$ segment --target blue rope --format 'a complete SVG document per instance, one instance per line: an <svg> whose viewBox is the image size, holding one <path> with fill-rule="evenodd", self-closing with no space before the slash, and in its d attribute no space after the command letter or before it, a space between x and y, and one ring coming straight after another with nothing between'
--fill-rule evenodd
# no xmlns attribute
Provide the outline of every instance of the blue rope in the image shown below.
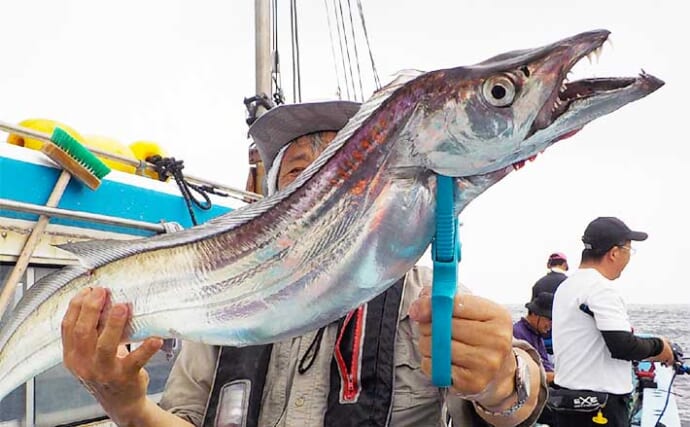
<svg viewBox="0 0 690 427"><path fill-rule="evenodd" d="M437 175L437 186L436 229L431 252L433 263L432 303L432 383L438 387L451 387L451 329L455 295L457 286L457 270L461 255L461 249L458 232L458 219L454 212L455 188L454 179L447 176Z"/></svg>

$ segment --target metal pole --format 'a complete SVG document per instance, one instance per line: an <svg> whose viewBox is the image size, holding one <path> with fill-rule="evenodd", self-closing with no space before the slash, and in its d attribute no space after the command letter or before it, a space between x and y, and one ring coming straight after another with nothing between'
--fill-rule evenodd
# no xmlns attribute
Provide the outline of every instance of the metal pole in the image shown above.
<svg viewBox="0 0 690 427"><path fill-rule="evenodd" d="M255 0L255 82L256 94L265 94L270 97L271 95L271 73L272 69L271 34L270 0ZM257 118L266 110L260 106L257 110Z"/></svg>
<svg viewBox="0 0 690 427"><path fill-rule="evenodd" d="M162 233L166 231L162 224L158 224L120 218L103 215L56 208L4 199L0 199L0 209L5 209L20 212L57 217L75 219L104 224L145 230Z"/></svg>

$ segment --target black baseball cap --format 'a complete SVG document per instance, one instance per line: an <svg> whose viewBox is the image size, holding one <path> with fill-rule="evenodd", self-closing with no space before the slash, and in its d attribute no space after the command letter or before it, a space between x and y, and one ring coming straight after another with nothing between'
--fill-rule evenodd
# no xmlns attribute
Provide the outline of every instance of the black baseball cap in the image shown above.
<svg viewBox="0 0 690 427"><path fill-rule="evenodd" d="M582 240L585 245L585 249L590 250L596 253L603 254L615 246L624 244L627 241L643 241L647 239L648 234L644 232L631 230L624 222L615 217L599 217L589 223L585 231Z"/></svg>

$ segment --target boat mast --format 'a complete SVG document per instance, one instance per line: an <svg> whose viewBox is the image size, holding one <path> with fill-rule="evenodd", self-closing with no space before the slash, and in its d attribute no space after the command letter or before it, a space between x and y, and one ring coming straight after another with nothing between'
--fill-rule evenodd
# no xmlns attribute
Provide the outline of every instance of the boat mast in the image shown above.
<svg viewBox="0 0 690 427"><path fill-rule="evenodd" d="M255 84L256 94L270 96L271 92L271 41L270 0L255 0ZM259 117L266 109L260 105L256 115Z"/></svg>
<svg viewBox="0 0 690 427"><path fill-rule="evenodd" d="M256 98L263 98L269 100L272 92L271 81L272 64L271 45L271 15L270 0L255 0L255 94L256 109L251 120L253 120L261 116L266 110L261 102L257 102ZM252 192L262 194L263 192L262 184L265 174L265 170L262 163L256 146L252 143L249 148L249 172L246 186L246 190Z"/></svg>

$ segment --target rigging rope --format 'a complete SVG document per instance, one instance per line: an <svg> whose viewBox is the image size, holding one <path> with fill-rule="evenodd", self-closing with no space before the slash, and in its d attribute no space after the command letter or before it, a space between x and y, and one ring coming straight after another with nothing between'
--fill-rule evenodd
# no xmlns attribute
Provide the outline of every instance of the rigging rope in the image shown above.
<svg viewBox="0 0 690 427"><path fill-rule="evenodd" d="M324 0L325 6L333 66L336 76L336 87L338 99L347 99L363 102L365 97L365 80L360 62L358 42L364 38L371 65L373 81L376 90L380 89L381 85L376 67L366 24L361 0L357 0L357 5L360 22L355 23L353 7L353 2L349 0L343 6L343 0ZM280 70L278 8L278 0L272 0L270 4L272 37L271 42L271 83L272 99L276 105L285 104L285 94L282 85L282 74ZM299 40L299 31L297 5L297 0L290 0L290 9L291 43L292 68L291 73L293 89L292 94L292 102L297 103L302 102L301 73L301 62ZM361 25L361 30L357 29L355 25ZM343 95L343 84L346 89ZM331 9L333 16L331 20Z"/></svg>
<svg viewBox="0 0 690 427"><path fill-rule="evenodd" d="M340 51L341 61L343 69L344 80L346 91L347 98L351 100L350 89L350 82L349 84L347 69L345 65L345 56L343 46L343 37L341 33L341 19L339 19L338 10L334 3L334 9L335 19L338 36Z"/></svg>
<svg viewBox="0 0 690 427"><path fill-rule="evenodd" d="M331 46L331 54L336 75L337 95L338 99L342 99L342 90L340 84L340 77L339 68L337 62L334 44L333 35L333 31L331 21L330 13L328 5L328 0L324 0L325 9L326 9L327 22L328 26L329 38Z"/></svg>
<svg viewBox="0 0 690 427"><path fill-rule="evenodd" d="M352 84L352 91L354 99L358 100L355 86L354 77L352 66L352 62L350 56L349 42L345 25L345 20L342 8L342 0L338 0L338 4L340 13L340 22L342 25L342 31L344 42L346 48L345 50L347 57L347 63L349 71L351 86Z"/></svg>
<svg viewBox="0 0 690 427"><path fill-rule="evenodd" d="M299 46L298 31L297 15L296 0L291 0L290 6L291 28L292 58L293 84L293 102L302 102L301 89L301 72Z"/></svg>
<svg viewBox="0 0 690 427"><path fill-rule="evenodd" d="M364 102L365 94L363 71L360 62L358 32L356 25L361 25L361 32L359 38L363 37L366 43L366 48L371 63L372 79L376 90L380 89L381 85L375 63L362 6L361 0L357 0L360 22L355 23L352 10L353 6L351 0L347 0L347 4L343 5L343 0L332 0L332 5L328 0L324 0L326 11L333 64L336 74L338 97L342 97L341 77L340 72L342 68L342 82L344 82L347 99ZM334 23L331 22L331 4L333 11ZM336 51L339 47L340 62L338 60ZM338 48L337 49L335 39L337 35ZM352 61L356 62L353 67ZM336 30L332 30L334 25ZM346 21L349 16L349 22ZM343 7L347 8L346 12Z"/></svg>
<svg viewBox="0 0 690 427"><path fill-rule="evenodd" d="M372 69L375 85L377 90L381 88L381 86L372 51L365 21L363 9L362 5L361 0L357 0L358 7L361 21L364 34L367 45L369 55L371 63Z"/></svg>
<svg viewBox="0 0 690 427"><path fill-rule="evenodd" d="M208 210L212 208L212 203L208 194L209 193L228 196L226 194L218 191L207 185L199 185L192 183L185 179L182 173L184 165L182 160L177 160L173 157L163 157L155 155L145 159L154 165L160 181L166 181L169 177L173 177L183 197L193 225L198 225L192 205L192 203L202 210ZM203 202L198 199L193 195L191 189L203 197Z"/></svg>
<svg viewBox="0 0 690 427"><path fill-rule="evenodd" d="M352 16L352 10L350 0L347 0L351 31L352 33L353 46L354 50L355 61L357 68L357 74L360 92L360 99L363 103L364 99L364 93L361 74L359 57L358 52L357 45L357 41L355 33L355 28Z"/></svg>

